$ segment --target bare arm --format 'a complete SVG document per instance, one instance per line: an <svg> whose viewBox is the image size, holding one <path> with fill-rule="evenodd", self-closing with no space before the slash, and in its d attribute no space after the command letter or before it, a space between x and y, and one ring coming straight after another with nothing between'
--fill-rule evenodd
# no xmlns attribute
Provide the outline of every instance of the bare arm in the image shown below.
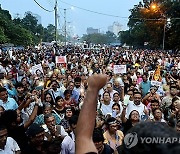
<svg viewBox="0 0 180 154"><path fill-rule="evenodd" d="M28 128L34 121L34 120L36 117L38 110L39 100L38 100L36 95L35 101L35 105L32 113L29 118L27 122L24 123L24 128Z"/></svg>
<svg viewBox="0 0 180 154"><path fill-rule="evenodd" d="M89 152L93 152L97 153L97 151L92 139L93 130L95 125L96 110L97 102L98 92L106 83L106 79L107 81L106 75L94 75L90 77L88 81L88 89L85 97L83 106L80 113L76 129L76 154L84 154Z"/></svg>
<svg viewBox="0 0 180 154"><path fill-rule="evenodd" d="M125 116L126 112L126 107L123 107L122 116L121 114L121 119L123 123L126 123L127 119Z"/></svg>

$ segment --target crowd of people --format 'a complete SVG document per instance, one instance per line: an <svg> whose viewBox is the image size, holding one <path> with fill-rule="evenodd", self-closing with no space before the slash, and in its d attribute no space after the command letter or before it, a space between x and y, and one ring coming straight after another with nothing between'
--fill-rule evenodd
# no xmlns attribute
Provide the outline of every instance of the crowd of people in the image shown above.
<svg viewBox="0 0 180 154"><path fill-rule="evenodd" d="M164 128L178 134L180 130L180 54L157 50L137 50L109 47L103 47L98 49L84 49L78 46L72 46L67 49L60 47L48 47L42 46L37 49L30 47L24 50L0 51L0 153L51 154L59 153L64 154L84 153L93 152L100 154L110 154L125 153L128 151L122 149L124 142L124 137L133 129L139 128L137 125L153 123L154 127ZM83 136L92 137L92 143L84 139ZM105 74L102 78L100 74ZM61 61L56 60L60 57ZM80 149L88 149L83 151ZM84 105L89 103L91 105Z"/></svg>

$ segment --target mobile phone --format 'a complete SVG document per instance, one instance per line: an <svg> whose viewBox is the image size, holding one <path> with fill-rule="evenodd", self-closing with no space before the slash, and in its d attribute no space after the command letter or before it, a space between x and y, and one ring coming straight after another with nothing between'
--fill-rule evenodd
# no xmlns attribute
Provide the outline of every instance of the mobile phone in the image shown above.
<svg viewBox="0 0 180 154"><path fill-rule="evenodd" d="M116 110L112 110L112 117L116 118Z"/></svg>

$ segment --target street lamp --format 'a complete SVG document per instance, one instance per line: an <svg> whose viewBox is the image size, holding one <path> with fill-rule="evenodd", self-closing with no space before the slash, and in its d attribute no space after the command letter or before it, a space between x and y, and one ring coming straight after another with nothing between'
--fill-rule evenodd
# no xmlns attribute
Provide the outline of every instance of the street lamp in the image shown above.
<svg viewBox="0 0 180 154"><path fill-rule="evenodd" d="M170 23L170 18L167 18L165 17L164 27L163 32L163 42L162 47L163 51L165 47L165 38L166 26L169 21Z"/></svg>
<svg viewBox="0 0 180 154"><path fill-rule="evenodd" d="M72 10L74 8L72 7L70 8L68 8L64 9L64 23L65 21L64 26L64 31L65 41L65 45L66 47L67 37L67 27L66 14L67 9L68 10Z"/></svg>

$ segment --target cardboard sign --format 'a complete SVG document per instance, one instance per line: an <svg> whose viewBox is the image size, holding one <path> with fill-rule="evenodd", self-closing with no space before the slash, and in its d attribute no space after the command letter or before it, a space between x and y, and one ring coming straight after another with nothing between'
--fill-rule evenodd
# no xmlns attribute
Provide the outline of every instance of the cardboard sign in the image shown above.
<svg viewBox="0 0 180 154"><path fill-rule="evenodd" d="M35 74L39 76L41 74L43 74L43 69L41 65L42 64L40 64L32 66L30 70L31 74Z"/></svg>
<svg viewBox="0 0 180 154"><path fill-rule="evenodd" d="M67 63L67 61L66 56L56 56L56 63L62 64Z"/></svg>
<svg viewBox="0 0 180 154"><path fill-rule="evenodd" d="M126 65L114 65L114 74L121 74L126 73Z"/></svg>

